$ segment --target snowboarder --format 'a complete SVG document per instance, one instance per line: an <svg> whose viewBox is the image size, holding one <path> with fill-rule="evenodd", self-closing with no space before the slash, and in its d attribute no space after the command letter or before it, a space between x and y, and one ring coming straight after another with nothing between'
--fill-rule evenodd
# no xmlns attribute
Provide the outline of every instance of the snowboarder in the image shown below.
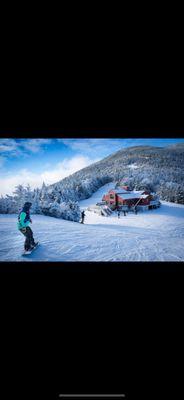
<svg viewBox="0 0 184 400"><path fill-rule="evenodd" d="M30 217L30 209L32 205L32 203L28 202L26 202L23 207L19 214L18 219L18 223L17 225L20 232L26 237L24 247L25 251L29 251L36 247L38 243L34 241L33 234L33 233L30 227L29 228L29 223L32 223L32 221Z"/></svg>
<svg viewBox="0 0 184 400"><path fill-rule="evenodd" d="M81 218L82 218L81 222L83 225L84 221L85 214L84 209L81 214Z"/></svg>

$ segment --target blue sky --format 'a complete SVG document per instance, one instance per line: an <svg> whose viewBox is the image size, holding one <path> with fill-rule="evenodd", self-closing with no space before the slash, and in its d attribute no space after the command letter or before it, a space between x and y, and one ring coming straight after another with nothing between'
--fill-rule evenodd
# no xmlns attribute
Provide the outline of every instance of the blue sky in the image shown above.
<svg viewBox="0 0 184 400"><path fill-rule="evenodd" d="M54 183L78 170L87 166L123 148L140 145L150 145L163 147L175 143L184 142L184 139L178 138L149 139L141 138L121 138L102 138L54 139L14 139L2 138L0 141L0 194L12 194L15 186L20 183L25 185L28 183L33 187L40 187L43 181L47 184Z"/></svg>

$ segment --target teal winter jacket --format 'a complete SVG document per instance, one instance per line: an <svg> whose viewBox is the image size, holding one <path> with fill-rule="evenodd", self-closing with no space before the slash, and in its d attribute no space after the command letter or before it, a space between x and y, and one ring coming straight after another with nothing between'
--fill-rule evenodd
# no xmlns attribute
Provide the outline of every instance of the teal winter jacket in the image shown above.
<svg viewBox="0 0 184 400"><path fill-rule="evenodd" d="M19 222L18 220L17 226L19 230L23 228L27 228L25 227L29 226L30 220L28 220L25 222L26 217L26 213L25 212L21 212L19 218Z"/></svg>

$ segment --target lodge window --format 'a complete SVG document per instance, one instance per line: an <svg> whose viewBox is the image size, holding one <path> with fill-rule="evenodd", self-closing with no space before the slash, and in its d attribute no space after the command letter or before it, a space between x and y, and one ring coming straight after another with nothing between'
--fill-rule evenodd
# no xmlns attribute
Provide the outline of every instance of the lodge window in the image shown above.
<svg viewBox="0 0 184 400"><path fill-rule="evenodd" d="M114 199L114 195L112 194L110 194L110 199Z"/></svg>

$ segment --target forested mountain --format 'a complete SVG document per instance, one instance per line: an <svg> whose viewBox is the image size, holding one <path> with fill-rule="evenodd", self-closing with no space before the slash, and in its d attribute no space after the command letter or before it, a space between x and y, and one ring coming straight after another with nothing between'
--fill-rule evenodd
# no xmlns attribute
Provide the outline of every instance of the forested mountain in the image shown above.
<svg viewBox="0 0 184 400"><path fill-rule="evenodd" d="M30 187L24 188L19 185L15 191L14 196L8 196L0 198L0 213L9 213L16 212L27 199L32 201L34 212L78 221L80 217L80 211L77 202L90 196L103 185L111 181L118 182L125 182L135 190L149 189L152 191L156 191L162 200L184 204L184 143L164 147L140 146L125 148L71 175L54 184L47 186L43 184L42 189L36 189L32 192Z"/></svg>
<svg viewBox="0 0 184 400"><path fill-rule="evenodd" d="M165 147L161 147L141 146L125 148L111 155L96 163L91 165L56 183L49 186L47 190L55 199L56 193L66 200L69 198L76 201L87 198L101 186L111 181L125 181L133 188L137 190L148 189L155 191L159 194L161 199L173 202L184 204L184 143Z"/></svg>

